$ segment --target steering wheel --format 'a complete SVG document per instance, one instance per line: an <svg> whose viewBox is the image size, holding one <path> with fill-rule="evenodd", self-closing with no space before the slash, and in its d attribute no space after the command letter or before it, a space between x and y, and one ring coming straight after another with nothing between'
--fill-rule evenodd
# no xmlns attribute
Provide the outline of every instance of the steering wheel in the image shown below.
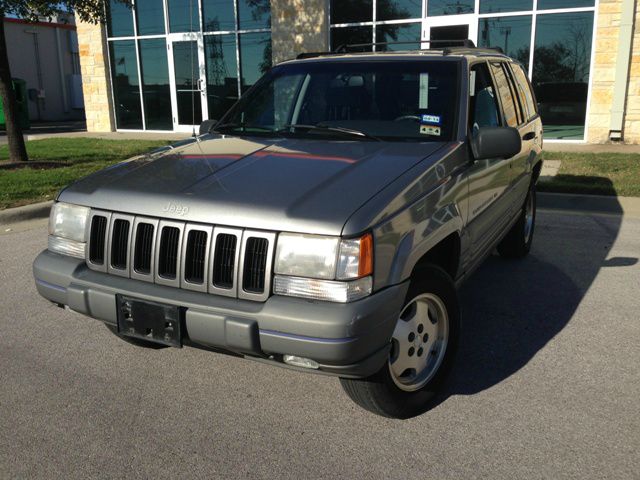
<svg viewBox="0 0 640 480"><path fill-rule="evenodd" d="M420 117L415 115L404 115L396 118L392 121L397 122L411 120L419 122L420 121Z"/></svg>

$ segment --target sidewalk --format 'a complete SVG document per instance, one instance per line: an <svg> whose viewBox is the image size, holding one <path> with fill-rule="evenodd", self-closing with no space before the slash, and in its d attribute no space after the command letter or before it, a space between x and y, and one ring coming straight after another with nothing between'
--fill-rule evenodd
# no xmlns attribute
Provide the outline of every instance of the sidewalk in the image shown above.
<svg viewBox="0 0 640 480"><path fill-rule="evenodd" d="M543 143L543 151L548 152L560 152L583 153L640 153L640 144L591 144L569 143L563 143L547 142L549 141Z"/></svg>

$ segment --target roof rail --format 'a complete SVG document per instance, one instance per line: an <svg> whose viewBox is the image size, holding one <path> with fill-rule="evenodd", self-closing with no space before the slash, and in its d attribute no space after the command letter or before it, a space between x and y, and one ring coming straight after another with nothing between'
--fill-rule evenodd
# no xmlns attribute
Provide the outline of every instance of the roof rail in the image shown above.
<svg viewBox="0 0 640 480"><path fill-rule="evenodd" d="M331 52L305 52L298 54L295 58L299 60L302 59L312 58L320 56L329 55L335 55L335 53Z"/></svg>
<svg viewBox="0 0 640 480"><path fill-rule="evenodd" d="M378 42L354 44L341 44L335 49L333 53L348 53L352 49L357 48L379 46L394 45L409 44L413 45L423 43L427 43L431 46L438 47L438 45L445 47L457 46L469 48L474 48L476 47L473 41L469 39L454 39L446 40L428 40L408 41L386 42Z"/></svg>

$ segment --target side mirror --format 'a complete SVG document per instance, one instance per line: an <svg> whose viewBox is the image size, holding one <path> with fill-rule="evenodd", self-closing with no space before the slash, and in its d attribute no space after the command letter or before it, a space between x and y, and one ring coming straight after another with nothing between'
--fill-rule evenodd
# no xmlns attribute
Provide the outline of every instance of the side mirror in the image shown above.
<svg viewBox="0 0 640 480"><path fill-rule="evenodd" d="M510 127L483 127L478 129L472 134L471 143L472 151L475 160L479 160L495 158L510 158L521 152L522 140L517 129Z"/></svg>
<svg viewBox="0 0 640 480"><path fill-rule="evenodd" d="M218 122L218 120L212 119L208 119L201 122L199 129L199 135L201 135L206 134L210 132L213 126L215 126Z"/></svg>

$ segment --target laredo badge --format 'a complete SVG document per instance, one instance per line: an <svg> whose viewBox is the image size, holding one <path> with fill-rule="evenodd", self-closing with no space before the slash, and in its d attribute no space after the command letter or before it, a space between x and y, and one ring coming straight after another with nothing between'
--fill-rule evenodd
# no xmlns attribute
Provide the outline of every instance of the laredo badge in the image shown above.
<svg viewBox="0 0 640 480"><path fill-rule="evenodd" d="M440 136L441 134L441 129L439 126L431 125L421 125L420 128L420 133L423 134L431 135L436 136Z"/></svg>

